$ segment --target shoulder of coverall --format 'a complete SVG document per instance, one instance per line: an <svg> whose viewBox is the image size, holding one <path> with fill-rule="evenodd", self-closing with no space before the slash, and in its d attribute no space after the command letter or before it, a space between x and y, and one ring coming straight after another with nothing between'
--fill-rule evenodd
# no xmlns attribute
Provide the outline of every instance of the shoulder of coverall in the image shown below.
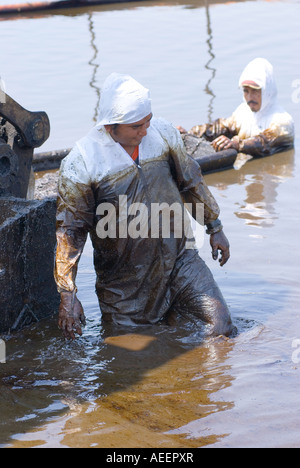
<svg viewBox="0 0 300 468"><path fill-rule="evenodd" d="M153 118L151 121L151 126L157 130L161 136L167 143L170 147L175 148L179 146L180 148L184 148L184 146L182 138L179 131L174 127L172 123L165 119L160 117L161 118Z"/></svg>
<svg viewBox="0 0 300 468"><path fill-rule="evenodd" d="M87 163L85 151L81 151L86 145L89 146L93 144L93 142L98 145L103 139L106 144L112 143L108 137L105 131L104 126L101 134L99 131L99 127L95 126L85 136L78 140L70 152L63 160L60 167L60 172L59 174L60 178L66 178L70 180L75 183L90 184L90 178L89 173L87 169Z"/></svg>
<svg viewBox="0 0 300 468"><path fill-rule="evenodd" d="M119 157L124 150L111 138L110 134L106 131L104 126L97 125L89 131L87 135L77 141L75 145L69 154L65 159L61 167L61 177L68 179L75 183L79 183L88 185L92 184L94 180L103 177L109 173L128 168L128 161Z"/></svg>
<svg viewBox="0 0 300 468"><path fill-rule="evenodd" d="M90 180L84 160L79 148L75 145L68 155L62 160L59 172L59 181L63 179L68 179L74 183L89 184Z"/></svg>
<svg viewBox="0 0 300 468"><path fill-rule="evenodd" d="M294 136L295 132L294 120L293 119L291 115L283 109L279 109L274 112L272 119L271 125L274 126L279 126L286 131L284 132L287 133L293 136Z"/></svg>
<svg viewBox="0 0 300 468"><path fill-rule="evenodd" d="M277 103L275 103L274 106L270 107L268 112L266 115L267 119L270 125L282 125L289 126L293 131L294 125L294 121L292 117L289 113L285 111L283 107ZM240 124L244 122L244 124L247 117L250 119L255 115L251 110L246 102L242 102L233 113L232 117L236 122ZM263 118L265 113L263 113L261 118Z"/></svg>
<svg viewBox="0 0 300 468"><path fill-rule="evenodd" d="M252 112L251 110L246 102L243 102L237 107L230 118L230 119L234 121L238 127L242 125L242 124L246 117L247 119L247 114L249 114L249 118L252 114Z"/></svg>
<svg viewBox="0 0 300 468"><path fill-rule="evenodd" d="M84 137L80 139L62 162L60 170L60 178L66 178L70 180L74 183L90 184L93 180L93 176L101 174L107 171L108 167L108 163L111 165L118 161L118 170L121 169L119 158L112 156L118 156L120 151L120 146L114 142L110 135L106 131L104 126L96 126ZM179 146L183 147L182 139L177 129L169 122L162 118L153 118L149 129L145 139L153 138L157 135L164 140L168 147L175 148ZM127 161L124 159L125 169ZM102 151L102 159L100 156L100 151ZM103 164L103 171L100 169Z"/></svg>

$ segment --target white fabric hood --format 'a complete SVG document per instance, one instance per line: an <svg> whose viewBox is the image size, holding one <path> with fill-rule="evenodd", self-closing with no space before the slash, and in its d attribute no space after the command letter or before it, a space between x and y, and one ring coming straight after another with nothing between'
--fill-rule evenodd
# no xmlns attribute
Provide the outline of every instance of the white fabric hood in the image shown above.
<svg viewBox="0 0 300 468"><path fill-rule="evenodd" d="M266 130L275 125L278 130L283 132L287 131L293 133L293 118L279 105L277 97L277 88L273 72L273 67L266 59L258 58L248 64L242 73L239 82L241 88L244 81L252 81L256 83L261 87L262 93L262 102L261 109L257 112L253 112L248 105L245 100L236 110L233 115L237 125L240 129L239 134L240 138L247 138L258 135L261 132Z"/></svg>
<svg viewBox="0 0 300 468"><path fill-rule="evenodd" d="M262 103L260 111L255 114L262 114L270 109L270 107L273 107L276 102L277 96L277 88L276 83L274 77L273 67L270 62L263 58L256 58L248 64L242 73L239 81L239 85L241 88L244 81L252 81L258 84L262 91Z"/></svg>
<svg viewBox="0 0 300 468"><path fill-rule="evenodd" d="M137 122L141 120L151 113L151 102L149 90L143 86L130 76L116 73L112 73L105 81L103 85L100 101L100 108L98 125L121 124L128 124Z"/></svg>

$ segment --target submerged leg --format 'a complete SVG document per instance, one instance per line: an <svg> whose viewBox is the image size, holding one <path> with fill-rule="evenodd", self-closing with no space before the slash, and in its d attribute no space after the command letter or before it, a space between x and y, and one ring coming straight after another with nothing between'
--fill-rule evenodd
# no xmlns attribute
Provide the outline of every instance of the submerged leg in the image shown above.
<svg viewBox="0 0 300 468"><path fill-rule="evenodd" d="M176 272L176 277L174 283L175 288L177 288L177 292L170 313L173 318L177 314L182 317L187 318L193 316L200 319L205 325L207 336L230 335L234 332L234 328L227 305L220 290L215 281L211 272L202 259L197 255L191 255L189 252L180 262L180 267Z"/></svg>

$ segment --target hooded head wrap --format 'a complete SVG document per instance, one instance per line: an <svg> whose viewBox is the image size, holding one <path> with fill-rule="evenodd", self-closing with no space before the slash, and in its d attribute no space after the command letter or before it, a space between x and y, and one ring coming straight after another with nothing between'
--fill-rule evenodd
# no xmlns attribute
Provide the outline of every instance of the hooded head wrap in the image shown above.
<svg viewBox="0 0 300 468"><path fill-rule="evenodd" d="M277 88L273 72L273 66L265 58L256 58L248 64L242 73L239 82L239 87L246 86L250 82L255 83L261 89L262 95L262 102L260 110L257 112L252 111L244 99L244 103L238 107L234 114L237 126L241 128L239 134L240 138L247 138L258 135L260 132L264 131L272 126L277 128L278 132L290 132L293 136L293 120L289 114L285 112L283 108L279 105L277 97Z"/></svg>
<svg viewBox="0 0 300 468"><path fill-rule="evenodd" d="M262 58L256 58L248 64L242 73L239 82L240 87L247 84L244 82L249 82L256 83L262 91L262 104L259 113L261 113L267 110L274 105L277 97L277 88L273 72L273 66L266 59Z"/></svg>
<svg viewBox="0 0 300 468"><path fill-rule="evenodd" d="M141 120L151 113L151 101L149 91L129 75L125 75L116 73L112 73L105 81L103 85L100 101L100 108L98 125L121 124L128 124L137 122Z"/></svg>

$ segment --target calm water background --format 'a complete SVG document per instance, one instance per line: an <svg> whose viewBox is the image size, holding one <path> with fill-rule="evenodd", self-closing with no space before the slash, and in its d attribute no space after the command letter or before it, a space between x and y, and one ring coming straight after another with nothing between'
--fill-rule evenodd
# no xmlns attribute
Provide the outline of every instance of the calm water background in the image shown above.
<svg viewBox="0 0 300 468"><path fill-rule="evenodd" d="M65 343L56 327L56 319L38 324L18 334L4 337L7 351L6 364L0 364L0 447L300 447L299 400L300 369L299 282L299 227L300 142L298 132L300 121L300 69L299 55L300 35L300 2L273 2L255 1L215 3L193 2L162 3L148 2L89 8L45 15L39 14L0 21L0 34L2 46L1 75L8 93L29 110L46 110L52 125L51 137L40 150L68 148L95 123L101 86L106 76L113 71L130 73L151 90L154 114L187 128L231 113L242 100L237 84L242 69L253 57L264 56L274 64L281 103L294 117L296 126L295 151L247 163L243 168L206 176L207 182L220 204L225 231L231 243L232 258L222 270L212 261L207 240L201 252L214 274L226 298L239 333L236 338L201 341L197 330L189 323L182 331L161 326L130 329L102 329L95 290L91 245L87 244L80 266L78 277L79 292L88 320L83 336L74 343Z"/></svg>

